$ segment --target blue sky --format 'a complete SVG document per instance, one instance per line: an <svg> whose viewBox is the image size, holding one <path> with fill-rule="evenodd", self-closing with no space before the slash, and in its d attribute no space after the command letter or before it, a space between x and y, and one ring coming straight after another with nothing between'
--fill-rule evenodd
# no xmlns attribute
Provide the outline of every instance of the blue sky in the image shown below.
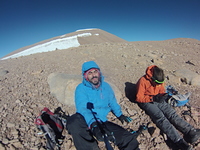
<svg viewBox="0 0 200 150"><path fill-rule="evenodd" d="M98 28L106 31L128 41L157 41L178 38L192 38L200 40L200 0L0 0L0 58L17 49L57 36L73 32L79 29L94 28Z"/></svg>

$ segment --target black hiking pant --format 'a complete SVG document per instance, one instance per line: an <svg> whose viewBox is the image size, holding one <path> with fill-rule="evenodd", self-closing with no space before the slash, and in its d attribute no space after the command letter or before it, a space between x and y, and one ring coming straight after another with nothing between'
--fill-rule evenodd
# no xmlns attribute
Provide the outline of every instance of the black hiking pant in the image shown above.
<svg viewBox="0 0 200 150"><path fill-rule="evenodd" d="M92 135L86 123L84 118L81 114L77 113L73 115L67 120L67 125L66 127L69 133L70 134L71 134L73 138L74 144L77 150L100 150L98 146L98 143ZM120 150L139 150L138 145L139 144L136 138L137 138L137 134L133 134L129 132L120 126L111 122L107 121L106 120L105 124L109 130L113 132L114 135L116 140L116 144Z"/></svg>
<svg viewBox="0 0 200 150"><path fill-rule="evenodd" d="M144 110L150 116L152 120L162 132L164 132L175 144L178 140L182 139L181 135L179 134L177 130L178 130L184 134L187 134L193 127L183 119L180 117L178 115L174 109L169 104L164 101L165 102L160 103L156 102L142 103L138 103L139 107Z"/></svg>

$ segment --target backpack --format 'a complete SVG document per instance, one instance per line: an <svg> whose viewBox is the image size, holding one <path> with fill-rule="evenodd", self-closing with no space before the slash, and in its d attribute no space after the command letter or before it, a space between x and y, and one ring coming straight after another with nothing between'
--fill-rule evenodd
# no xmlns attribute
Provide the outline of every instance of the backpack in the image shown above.
<svg viewBox="0 0 200 150"><path fill-rule="evenodd" d="M54 112L54 113L50 111L47 107L45 107L40 111L39 115L36 118L34 123L40 131L42 131L47 141L46 144L46 149L53 150L55 149L55 147L59 150L60 150L60 146L61 146L65 137L65 136L62 135L63 130L66 125L66 120L68 116L64 114L64 115L60 113L61 109L60 107L57 108Z"/></svg>
<svg viewBox="0 0 200 150"><path fill-rule="evenodd" d="M181 94L180 95L176 89L175 91L175 88L170 85L166 87L166 94L167 92L170 97L167 101L170 105L174 107L178 107L186 105L189 101L189 97L191 94L192 93Z"/></svg>

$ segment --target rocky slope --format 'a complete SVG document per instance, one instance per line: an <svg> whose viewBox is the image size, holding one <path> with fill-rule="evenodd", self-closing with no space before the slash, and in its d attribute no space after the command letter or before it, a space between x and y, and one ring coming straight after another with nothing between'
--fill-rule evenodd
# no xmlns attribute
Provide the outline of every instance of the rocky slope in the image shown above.
<svg viewBox="0 0 200 150"><path fill-rule="evenodd" d="M82 43L81 46L64 50L58 50L50 52L36 54L12 59L0 60L0 117L0 149L5 150L19 150L23 149L32 150L40 150L44 149L45 143L45 139L37 134L39 132L34 124L35 118L43 107L48 107L51 111L60 106L65 111L73 114L76 109L72 106L68 106L61 103L52 95L47 79L51 73L63 73L71 75L81 75L81 66L83 62L93 60L98 63L106 79L115 85L119 89L122 94L119 102L122 107L124 114L132 116L133 121L127 125L123 125L110 113L109 119L127 129L137 130L141 124L148 124L149 130L144 131L138 138L141 150L175 149L171 143L167 141L167 137L161 133L159 129L155 126L147 115L134 103L129 100L130 95L133 90L134 85L141 76L144 75L146 68L150 65L156 64L165 70L166 79L166 83L175 87L181 93L191 92L190 103L192 107L192 116L181 114L189 109L187 107L175 108L180 115L194 126L200 128L199 118L200 106L200 82L199 78L200 70L199 71L200 63L199 59L200 55L200 41L193 39L182 39L174 39L163 41L126 42L112 42L88 43ZM70 150L74 150L72 137L64 130L65 139L61 149ZM194 149L200 149L200 143L193 144ZM105 149L103 143L99 143L102 150ZM84 42L86 39L81 39Z"/></svg>

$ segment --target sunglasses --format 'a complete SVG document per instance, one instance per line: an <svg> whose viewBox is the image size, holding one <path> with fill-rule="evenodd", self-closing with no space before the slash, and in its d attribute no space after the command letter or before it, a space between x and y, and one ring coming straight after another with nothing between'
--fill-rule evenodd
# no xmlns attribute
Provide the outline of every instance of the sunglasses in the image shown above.
<svg viewBox="0 0 200 150"><path fill-rule="evenodd" d="M165 81L161 81L155 80L153 81L159 84L165 83L163 82Z"/></svg>
<svg viewBox="0 0 200 150"><path fill-rule="evenodd" d="M161 84L164 83L165 80L161 81L156 80L154 77L152 77L153 81L157 83L157 84Z"/></svg>

